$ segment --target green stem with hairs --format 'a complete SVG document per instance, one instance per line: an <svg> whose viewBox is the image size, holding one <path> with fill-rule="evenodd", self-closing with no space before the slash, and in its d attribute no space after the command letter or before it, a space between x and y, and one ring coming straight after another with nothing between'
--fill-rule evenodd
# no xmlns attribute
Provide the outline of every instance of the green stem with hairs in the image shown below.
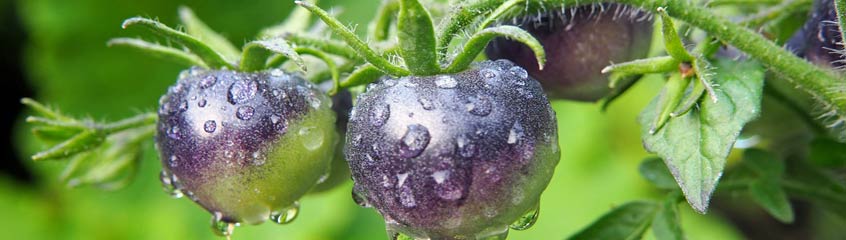
<svg viewBox="0 0 846 240"><path fill-rule="evenodd" d="M834 3L837 17L838 21L839 30L841 34L841 38L843 38L846 34L846 0L834 0ZM844 44L842 39L840 43L840 44Z"/></svg>

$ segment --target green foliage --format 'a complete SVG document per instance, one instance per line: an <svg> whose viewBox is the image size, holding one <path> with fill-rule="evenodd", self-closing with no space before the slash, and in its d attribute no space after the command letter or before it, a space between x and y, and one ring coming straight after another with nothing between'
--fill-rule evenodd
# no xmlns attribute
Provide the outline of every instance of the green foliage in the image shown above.
<svg viewBox="0 0 846 240"><path fill-rule="evenodd" d="M660 206L652 222L652 230L654 235L657 240L680 240L685 239L680 224L677 205L682 196L678 191L672 191L666 198L666 199L659 203Z"/></svg>
<svg viewBox="0 0 846 240"><path fill-rule="evenodd" d="M765 209L769 213L781 222L790 223L794 221L794 213L787 196L780 183L783 174L785 170L782 162L773 155L761 150L754 149L750 149L745 152L743 161L744 165L754 172L758 177L749 184L749 192L753 200Z"/></svg>
<svg viewBox="0 0 846 240"><path fill-rule="evenodd" d="M650 202L630 202L618 207L607 213L583 230L568 238L572 240L582 239L611 240L627 240L640 239L643 234L649 226L659 207L657 204Z"/></svg>
<svg viewBox="0 0 846 240"><path fill-rule="evenodd" d="M789 198L804 199L846 219L846 186L826 169L846 166L842 144L821 138L812 143L808 164L804 159L782 159L760 150L746 150L742 163L726 171L725 188L716 186L731 147L744 124L758 114L763 70L756 63L719 59L709 68L710 51L686 51L673 27L665 29L670 55L609 66L612 83L641 74L675 72L682 61L690 61L694 70L693 86L678 84L672 107L658 109L653 101L639 119L645 131L655 119L663 116L667 124L654 135L641 131L645 147L663 158L648 158L640 164L639 173L658 189L669 190L668 196L657 202L632 202L614 209L571 238L576 239L638 239L651 226L656 239L683 239L682 228L691 236L722 240L733 231L711 216L696 216L677 208L679 185L696 211L704 212L712 192L742 190L776 219L790 223L794 217ZM283 26L309 26L307 16L263 30L262 37L282 37L296 46L280 48L271 44L249 44L241 58L229 40L242 40L259 26L279 19L278 10L268 11L266 7L253 7L248 20L236 5L218 4L213 11L199 11L219 17L209 18L215 26L222 26L229 38L215 32L186 8L179 9L185 33L162 25L175 6L162 5L160 12L125 8L120 14L91 12L82 6L68 12L58 3L34 1L22 8L34 40L28 61L33 82L44 99L77 112L90 112L97 117L124 116L126 107L152 108L156 98L175 77L177 69L157 62L127 58L123 49L99 49L105 40L117 34L96 28L97 14L112 14L112 20L141 12L165 18L161 19L135 19L127 26L145 26L171 40L160 44L132 38L115 39L108 44L147 52L183 65L211 67L239 67L248 71L276 65L296 54L317 50L356 61L375 59L398 53L422 59L421 69L412 72L395 65L361 65L343 82L338 82L341 70L330 65L327 72L336 83L336 89L367 84L386 74L426 73L433 69L430 59L444 58L457 33L481 19L483 28L510 10L535 7L519 0L496 0L463 2L438 25L438 40L426 38L422 45L437 52L434 56L410 55L410 50L393 46L370 49L362 42L350 45L301 32L285 33ZM61 177L68 185L93 185L108 189L123 187L137 170L141 182L105 199L90 191L64 192L40 186L35 189L16 188L0 179L0 210L20 217L19 221L1 224L16 229L4 231L40 238L84 236L88 238L208 238L207 214L186 206L187 200L174 203L155 190L156 181L157 159L144 141L154 132L146 115L140 115L142 124L130 126L69 118L32 101L31 109L43 116L27 119L34 125L33 135L55 146L36 157L48 159L67 158L71 160L62 174L49 173L49 166L36 165L40 175ZM628 121L658 86L654 84L632 89L616 110L607 116L597 115L592 107L565 103L554 103L562 129L568 133L561 141L567 161L558 167L556 177L545 194L545 201L561 202L545 206L545 217L559 221L540 221L532 231L512 233L515 239L535 239L566 235L585 223L579 222L607 209L607 203L632 198L657 197L630 173L635 163L618 159L639 159L643 153L628 129L635 127ZM305 206L302 218L288 227L245 228L240 238L370 239L383 233L377 214L350 204L348 188L314 197L318 202ZM798 86L817 91L833 78L775 50L744 32L738 33L735 24L719 30L723 20L700 20L710 16L697 7L682 12L678 1L668 1L670 15L700 27L723 40L736 44L776 72L798 76ZM544 52L533 39L515 29L488 28L471 35L462 52L444 72L463 70L494 35L517 38L533 49L542 65ZM397 1L386 1L371 35L378 41L389 40L394 13L400 9ZM825 108L838 110L837 95L828 92L815 96ZM361 19L372 17L370 11L376 3L349 6ZM138 232L129 228L138 224L155 226L155 233ZM115 212L127 213L131 220L110 222ZM427 25L409 33L428 32L434 26L430 18ZM357 37L353 29L339 34L346 40ZM27 153L35 150L33 142L24 140ZM347 28L338 21L328 23L332 28ZM745 171L743 178L729 179L733 173ZM680 217L698 217L697 221L686 220L683 228ZM523 219L534 224L536 212ZM126 89L138 90L136 95L126 96ZM346 64L339 69L354 69L356 64ZM657 1L642 1L647 9ZM761 22L785 19L769 16ZM59 215L53 223L33 218L53 219ZM661 12L664 19L672 26L669 16ZM609 131L616 131L613 138L605 137ZM81 41L94 42L97 49ZM193 41L205 41L206 48ZM72 54L58 54L62 48ZM41 197L59 195L55 200ZM707 91L711 99L700 97ZM571 2L561 0L542 4ZM107 101L90 99L95 95Z"/></svg>
<svg viewBox="0 0 846 240"><path fill-rule="evenodd" d="M670 190L679 189L678 185L667 167L660 158L651 157L642 161L639 167L639 171L642 176L656 187L663 189Z"/></svg>
<svg viewBox="0 0 846 240"><path fill-rule="evenodd" d="M717 60L714 81L721 86L717 96L718 102L702 101L699 108L669 120L664 127L654 133L651 132L651 119L655 119L660 110L657 106L657 101L653 101L643 112L639 118L642 128L643 145L648 151L656 153L664 160L693 208L703 213L707 210L709 200L723 171L727 156L742 128L747 122L757 117L760 110L761 92L763 85L763 70L758 63L750 62L738 62L730 60Z"/></svg>

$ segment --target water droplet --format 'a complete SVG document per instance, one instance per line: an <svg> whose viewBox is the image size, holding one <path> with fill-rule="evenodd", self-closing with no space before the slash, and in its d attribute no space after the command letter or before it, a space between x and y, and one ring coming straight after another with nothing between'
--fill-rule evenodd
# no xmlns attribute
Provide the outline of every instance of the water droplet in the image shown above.
<svg viewBox="0 0 846 240"><path fill-rule="evenodd" d="M178 178L177 178L166 171L161 171L160 175L160 179L164 191L174 198L181 198L183 195L179 187Z"/></svg>
<svg viewBox="0 0 846 240"><path fill-rule="evenodd" d="M416 200L413 193L412 189L409 187L403 187L400 189L399 196L399 200L401 205L408 208L415 207L416 205Z"/></svg>
<svg viewBox="0 0 846 240"><path fill-rule="evenodd" d="M509 73L510 73L520 78L520 79L524 79L528 78L528 74L526 70L518 66L514 66L509 69Z"/></svg>
<svg viewBox="0 0 846 240"><path fill-rule="evenodd" d="M216 235L223 236L231 236L234 230L235 223L228 222L223 219L222 213L216 211L213 215L211 222L212 224L211 226L213 231Z"/></svg>
<svg viewBox="0 0 846 240"><path fill-rule="evenodd" d="M456 143L459 155L465 158L470 158L477 154L478 149L477 145L474 143L472 139L463 134L456 138Z"/></svg>
<svg viewBox="0 0 846 240"><path fill-rule="evenodd" d="M418 99L419 103L422 105L423 109L427 110L431 110L435 108L434 103L430 100L424 97L422 97Z"/></svg>
<svg viewBox="0 0 846 240"><path fill-rule="evenodd" d="M260 166L265 164L266 162L266 155L261 151L255 151L257 152L253 152L252 157L250 163L255 166Z"/></svg>
<svg viewBox="0 0 846 240"><path fill-rule="evenodd" d="M250 100L254 98L257 92L258 86L257 82L250 80L245 80L241 81L237 81L230 86L228 94L228 101L232 104L238 104L243 103Z"/></svg>
<svg viewBox="0 0 846 240"><path fill-rule="evenodd" d="M270 220L276 223L281 224L286 224L291 222L295 220L298 215L299 209L300 207L299 202L294 201L293 205L282 211L278 212L271 213L270 218Z"/></svg>
<svg viewBox="0 0 846 240"><path fill-rule="evenodd" d="M481 68L480 73L484 78L488 79L492 79L497 78L497 72L491 69L482 69Z"/></svg>
<svg viewBox="0 0 846 240"><path fill-rule="evenodd" d="M479 96L475 97L470 97L469 102L465 105L468 112L474 115L479 116L486 116L490 114L492 110L492 106L491 102L487 97L483 96Z"/></svg>
<svg viewBox="0 0 846 240"><path fill-rule="evenodd" d="M500 66L512 66L513 64L514 63L509 60L505 59L497 59L499 60L495 60L494 63Z"/></svg>
<svg viewBox="0 0 846 240"><path fill-rule="evenodd" d="M409 80L405 81L404 81L402 85L405 87L409 88L413 88L418 86L418 84L414 83Z"/></svg>
<svg viewBox="0 0 846 240"><path fill-rule="evenodd" d="M201 79L200 82L199 87L202 89L206 89L212 87L217 81L217 77L210 75Z"/></svg>
<svg viewBox="0 0 846 240"><path fill-rule="evenodd" d="M276 77L280 77L284 75L285 74L282 70L277 68L278 69L275 69L271 70L270 74L272 75L270 76Z"/></svg>
<svg viewBox="0 0 846 240"><path fill-rule="evenodd" d="M436 78L435 83L437 87L447 89L455 88L457 86L457 82L456 79L450 76L446 75L441 75Z"/></svg>
<svg viewBox="0 0 846 240"><path fill-rule="evenodd" d="M521 140L524 136L524 130L518 119L514 124L510 130L509 133L507 141L508 144L514 144Z"/></svg>
<svg viewBox="0 0 846 240"><path fill-rule="evenodd" d="M475 238L475 239L496 240L506 240L508 235L509 229L506 225L500 229L492 229L486 232L479 233Z"/></svg>
<svg viewBox="0 0 846 240"><path fill-rule="evenodd" d="M397 81L393 79L387 79L383 81L383 85L387 87L391 87L396 85L397 83Z"/></svg>
<svg viewBox="0 0 846 240"><path fill-rule="evenodd" d="M255 111L253 107L249 106L242 106L238 108L236 112L236 116L238 119L245 120L250 120L253 115Z"/></svg>
<svg viewBox="0 0 846 240"><path fill-rule="evenodd" d="M443 183L445 179L449 176L449 171L447 170L440 170L442 171L437 171L432 174L431 175L431 176L435 181L438 185L439 184Z"/></svg>
<svg viewBox="0 0 846 240"><path fill-rule="evenodd" d="M188 108L188 102L186 101L181 101L178 107L178 111L181 112L183 112L187 110Z"/></svg>
<svg viewBox="0 0 846 240"><path fill-rule="evenodd" d="M216 130L217 126L216 122L213 120L209 120L204 123L204 130L208 133L212 133Z"/></svg>
<svg viewBox="0 0 846 240"><path fill-rule="evenodd" d="M272 115L269 117L272 124L277 124L281 118L280 116L276 115Z"/></svg>
<svg viewBox="0 0 846 240"><path fill-rule="evenodd" d="M167 132L167 136L172 139L178 140L181 139L180 133L180 129L177 125L173 125Z"/></svg>
<svg viewBox="0 0 846 240"><path fill-rule="evenodd" d="M419 156L427 146L430 140L430 134L427 128L419 124L412 124L407 127L407 129L400 142L400 155L405 158L411 158Z"/></svg>
<svg viewBox="0 0 846 240"><path fill-rule="evenodd" d="M396 175L397 179L397 187L402 187L407 179L407 178L409 175L409 173L401 173L403 174L398 174Z"/></svg>
<svg viewBox="0 0 846 240"><path fill-rule="evenodd" d="M381 103L377 103L373 108L369 115L370 115L369 119L371 124L377 127L381 126L387 121L390 116L390 106L389 104Z"/></svg>
<svg viewBox="0 0 846 240"><path fill-rule="evenodd" d="M319 148L323 145L324 141L323 131L319 128L315 127L304 127L298 130L298 135L302 136L303 146L308 150L313 151Z"/></svg>
<svg viewBox="0 0 846 240"><path fill-rule="evenodd" d="M178 157L176 155L173 155L169 158L168 162L168 166L172 168L178 167L179 165Z"/></svg>
<svg viewBox="0 0 846 240"><path fill-rule="evenodd" d="M539 214L539 202L538 204L526 213L516 221L509 226L511 229L518 230L524 230L528 229L533 226L537 219Z"/></svg>
<svg viewBox="0 0 846 240"><path fill-rule="evenodd" d="M207 104L207 100L203 98L204 99L200 99L197 104L198 104L198 107L202 108L206 106Z"/></svg>
<svg viewBox="0 0 846 240"><path fill-rule="evenodd" d="M313 109L317 109L319 108L321 104L321 100L313 93L309 93L307 99L307 101L309 104Z"/></svg>

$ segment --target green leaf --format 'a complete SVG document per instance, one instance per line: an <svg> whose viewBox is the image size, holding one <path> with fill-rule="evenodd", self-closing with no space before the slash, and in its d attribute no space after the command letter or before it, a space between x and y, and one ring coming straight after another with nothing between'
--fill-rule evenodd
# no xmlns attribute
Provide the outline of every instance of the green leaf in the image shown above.
<svg viewBox="0 0 846 240"><path fill-rule="evenodd" d="M752 148L754 149L749 149L744 152L743 160L743 164L751 170L761 178L765 178L780 179L785 170L784 163L773 154L762 150Z"/></svg>
<svg viewBox="0 0 846 240"><path fill-rule="evenodd" d="M781 185L781 179L785 171L784 163L774 155L766 151L758 149L749 149L744 152L742 164L753 173L757 177L749 183L748 190L753 200L770 214L778 220L784 223L792 223L794 219L794 214L787 195Z"/></svg>
<svg viewBox="0 0 846 240"><path fill-rule="evenodd" d="M685 239L681 229L680 222L677 209L677 205L680 199L681 195L678 191L674 191L663 201L652 223L653 234L657 240L678 240Z"/></svg>
<svg viewBox="0 0 846 240"><path fill-rule="evenodd" d="M716 63L714 79L721 87L717 94L718 102L701 101L699 109L695 109L684 115L670 119L663 128L654 134L650 133L652 121L660 111L654 99L641 114L639 120L642 126L641 137L647 150L656 154L663 159L681 188L691 206L700 213L706 213L711 196L724 169L726 159L743 126L749 121L757 117L760 111L761 95L763 84L763 68L757 63L746 61L738 61L727 59L719 59Z"/></svg>
<svg viewBox="0 0 846 240"><path fill-rule="evenodd" d="M783 223L792 223L794 220L794 215L792 207L786 194L777 179L769 178L761 178L752 182L749 187L749 192L753 200L766 210L771 215Z"/></svg>
<svg viewBox="0 0 846 240"><path fill-rule="evenodd" d="M587 227L574 235L568 238L572 240L588 239L593 240L627 240L640 239L643 234L649 226L658 209L657 203L649 202L630 202L618 207L607 213Z"/></svg>
<svg viewBox="0 0 846 240"><path fill-rule="evenodd" d="M657 187L663 189L678 189L678 186L669 170L660 158L655 157L651 157L642 161L639 167L639 171L642 177L643 177Z"/></svg>
<svg viewBox="0 0 846 240"><path fill-rule="evenodd" d="M808 159L816 165L828 168L841 168L846 167L846 144L838 142L828 138L817 138L810 143L810 155Z"/></svg>
<svg viewBox="0 0 846 240"><path fill-rule="evenodd" d="M201 58L206 64L208 66L215 69L224 67L229 68L234 68L232 64L225 59L223 55L214 50L210 46L194 37L185 33L175 30L157 21L145 18L137 17L125 19L122 25L124 29L137 26L143 27L170 40L186 47L194 54Z"/></svg>
<svg viewBox="0 0 846 240"><path fill-rule="evenodd" d="M482 30L473 35L465 44L462 52L457 55L449 66L443 71L449 73L453 73L465 70L470 64L487 45L492 40L496 37L502 37L523 43L527 46L534 52L539 69L543 69L546 59L545 52L541 43L529 33L519 27L503 25Z"/></svg>
<svg viewBox="0 0 846 240"><path fill-rule="evenodd" d="M434 28L430 15L426 9L422 6L418 0L400 0L400 6L397 23L398 35L400 50L400 54L405 61L407 68L414 74L423 76L436 74L440 72L440 68L436 51L436 44Z"/></svg>
<svg viewBox="0 0 846 240"><path fill-rule="evenodd" d="M841 181L837 180L830 175L831 174L802 161L788 161L786 177L782 180L782 185L785 191L791 196L806 200L820 206L828 212L839 215L841 218L846 219L846 185Z"/></svg>
<svg viewBox="0 0 846 240"><path fill-rule="evenodd" d="M205 43L206 44L217 52L224 56L228 62L236 62L241 52L228 40L213 30L198 18L190 8L183 6L178 9L180 19L184 25L186 32L190 35Z"/></svg>

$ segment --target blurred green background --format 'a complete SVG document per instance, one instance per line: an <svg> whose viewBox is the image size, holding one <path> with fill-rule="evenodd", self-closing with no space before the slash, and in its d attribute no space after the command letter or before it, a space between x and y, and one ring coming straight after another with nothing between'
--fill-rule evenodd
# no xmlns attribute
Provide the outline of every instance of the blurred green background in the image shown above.
<svg viewBox="0 0 846 240"><path fill-rule="evenodd" d="M263 27L280 22L294 6L293 1L180 1L42 0L12 1L0 0L0 10L3 32L5 55L23 68L23 79L14 79L21 90L16 96L30 95L22 85L33 89L35 99L58 107L70 115L114 120L155 108L159 97L175 79L181 68L122 48L108 49L105 43L109 38L142 36L142 32L120 30L122 19L134 16L154 17L169 25L177 24L176 8L181 5L189 6L207 23L238 45L250 39ZM23 169L7 167L0 179L0 230L3 239L216 239L209 227L209 214L187 199L172 199L162 191L158 178L160 164L150 142L136 180L125 189L107 192L92 188L68 189L57 178L65 162L32 163L27 156L45 147L32 138L22 120L25 114L15 114L17 99L11 99L4 117L16 120L11 143L17 154L4 160L6 165L23 164ZM613 207L635 199L656 199L663 196L638 175L637 166L647 154L641 146L636 116L660 87L659 79L648 79L629 92L605 113L599 112L599 105L567 102L552 103L558 114L560 139L563 155L555 176L542 198L540 216L536 225L527 231L511 231L509 239L561 239L579 230ZM374 210L358 207L350 198L351 182L329 192L304 197L299 218L288 226L269 223L256 226L242 226L235 230L234 239L386 239L380 216ZM740 239L739 233L716 211L704 216L696 214L686 205L680 205L683 227L689 239ZM322 0L321 7L340 5L345 10L340 17L343 22L357 24L359 33L366 31L366 23L373 15L378 1L340 1Z"/></svg>

